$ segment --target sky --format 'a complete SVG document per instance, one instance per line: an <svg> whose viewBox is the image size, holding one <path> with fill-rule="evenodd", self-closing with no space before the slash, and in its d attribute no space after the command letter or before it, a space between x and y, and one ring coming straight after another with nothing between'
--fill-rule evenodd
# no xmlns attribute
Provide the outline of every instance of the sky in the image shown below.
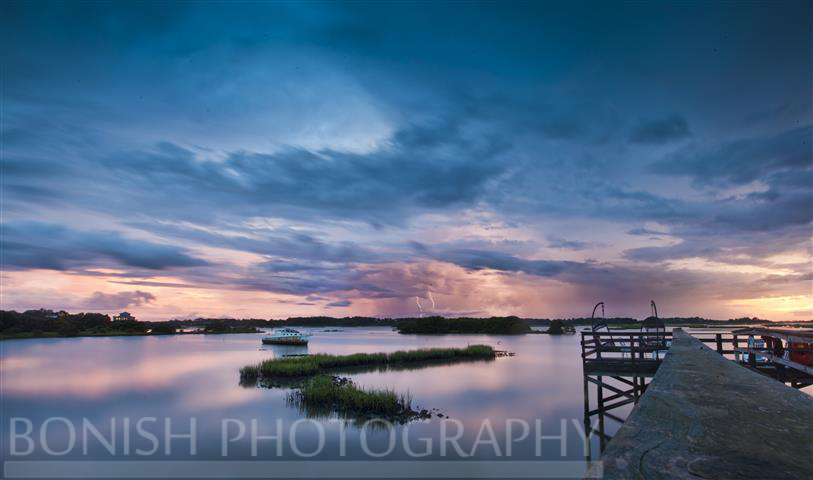
<svg viewBox="0 0 813 480"><path fill-rule="evenodd" d="M810 1L720 2L166 2L4 2L0 5L2 100L0 107L0 255L3 309L45 308L112 313L126 310L145 320L200 317L275 318L310 315L350 316L509 315L537 318L589 316L595 302L605 301L607 315L645 318L654 299L662 316L698 316L721 319L750 316L779 320L813 319L813 15Z"/></svg>

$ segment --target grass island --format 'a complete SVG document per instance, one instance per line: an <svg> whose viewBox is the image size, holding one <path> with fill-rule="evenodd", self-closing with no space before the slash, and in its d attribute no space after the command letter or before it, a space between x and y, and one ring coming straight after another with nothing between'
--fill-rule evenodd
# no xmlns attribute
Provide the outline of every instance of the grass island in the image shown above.
<svg viewBox="0 0 813 480"><path fill-rule="evenodd" d="M426 410L417 411L412 409L412 397L408 394L401 394L388 389L372 389L360 388L349 379L338 377L332 374L366 369L422 367L444 363L455 363L465 361L492 360L498 355L492 347L485 345L473 345L465 348L436 348L384 353L360 353L348 355L317 354L304 357L286 357L270 359L255 365L243 367L240 371L240 382L244 387L258 384L268 387L288 387L293 389L288 395L287 402L296 406L309 417L328 416L332 414L339 414L359 420L376 416L402 423L419 418L428 418L431 414Z"/></svg>
<svg viewBox="0 0 813 480"><path fill-rule="evenodd" d="M269 359L258 364L244 367L240 371L241 380L285 378L296 378L311 377L318 374L331 373L337 373L343 370L371 367L385 367L424 362L447 361L451 362L471 360L488 360L496 357L496 351L488 345L472 345L465 348L439 348L421 349L406 351L397 351L389 353L360 353L348 355L315 354L303 357L286 357Z"/></svg>

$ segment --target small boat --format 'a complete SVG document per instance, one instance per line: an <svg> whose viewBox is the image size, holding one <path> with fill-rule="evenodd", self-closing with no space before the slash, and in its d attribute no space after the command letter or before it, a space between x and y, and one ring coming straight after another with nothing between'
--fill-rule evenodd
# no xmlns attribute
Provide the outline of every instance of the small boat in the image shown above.
<svg viewBox="0 0 813 480"><path fill-rule="evenodd" d="M268 336L262 338L262 343L265 344L294 345L307 345L310 335L304 334L296 330L289 328L280 328L273 331L272 335Z"/></svg>

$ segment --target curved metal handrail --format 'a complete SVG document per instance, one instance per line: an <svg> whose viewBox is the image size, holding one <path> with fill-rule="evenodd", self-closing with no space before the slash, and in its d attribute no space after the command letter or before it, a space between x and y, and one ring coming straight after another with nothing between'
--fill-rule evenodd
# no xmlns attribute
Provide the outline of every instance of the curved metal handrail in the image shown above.
<svg viewBox="0 0 813 480"><path fill-rule="evenodd" d="M643 334L641 340L643 348L654 349L656 357L658 354L658 350L666 348L666 330L665 323L658 316L657 307L653 299L650 303L652 311L652 315L643 321L641 325L641 333Z"/></svg>
<svg viewBox="0 0 813 480"><path fill-rule="evenodd" d="M603 318L605 314L604 309L604 303L603 301L599 301L594 307L591 315L591 319L594 318L595 318L595 314L596 310L601 305L602 317Z"/></svg>
<svg viewBox="0 0 813 480"><path fill-rule="evenodd" d="M591 316L591 330L593 333L597 333L601 331L610 332L609 327L604 318L605 313L604 308L604 302L600 300L594 307ZM605 347L615 347L615 342L613 338L611 338L604 340L596 336L594 339L595 344L598 349ZM600 305L601 307L601 317L596 319L595 315L596 311Z"/></svg>

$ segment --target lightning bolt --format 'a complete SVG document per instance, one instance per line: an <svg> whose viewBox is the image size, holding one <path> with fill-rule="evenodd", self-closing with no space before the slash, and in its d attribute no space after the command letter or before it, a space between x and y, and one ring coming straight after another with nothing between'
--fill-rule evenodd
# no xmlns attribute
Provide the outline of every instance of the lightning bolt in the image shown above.
<svg viewBox="0 0 813 480"><path fill-rule="evenodd" d="M433 311L436 310L436 305L431 291L428 291L428 296L431 302Z"/></svg>
<svg viewBox="0 0 813 480"><path fill-rule="evenodd" d="M415 297L416 303L417 305L420 311L420 312L419 316L422 317L423 315L423 310L418 296Z"/></svg>

